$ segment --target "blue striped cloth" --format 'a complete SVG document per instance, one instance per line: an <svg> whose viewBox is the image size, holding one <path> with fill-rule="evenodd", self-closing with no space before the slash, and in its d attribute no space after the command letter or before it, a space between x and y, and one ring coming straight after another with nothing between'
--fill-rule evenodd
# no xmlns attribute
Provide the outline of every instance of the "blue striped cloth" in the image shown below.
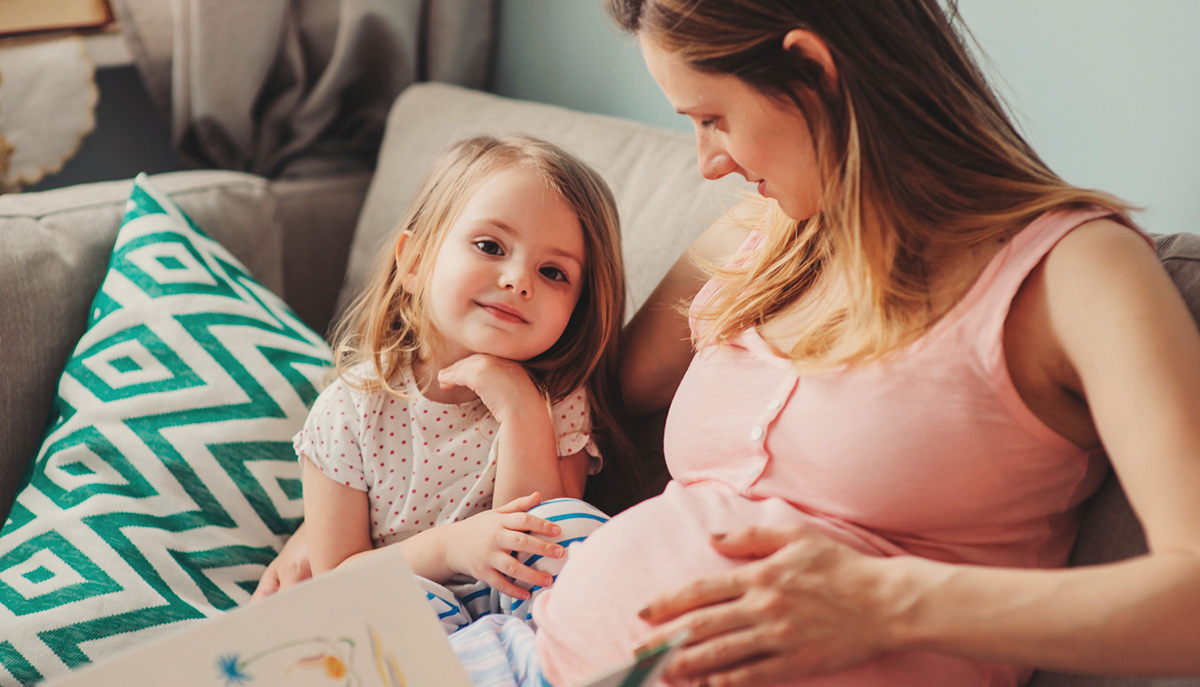
<svg viewBox="0 0 1200 687"><path fill-rule="evenodd" d="M475 687L552 687L541 675L536 654L534 630L520 618L497 614L483 617L449 637L450 643Z"/></svg>

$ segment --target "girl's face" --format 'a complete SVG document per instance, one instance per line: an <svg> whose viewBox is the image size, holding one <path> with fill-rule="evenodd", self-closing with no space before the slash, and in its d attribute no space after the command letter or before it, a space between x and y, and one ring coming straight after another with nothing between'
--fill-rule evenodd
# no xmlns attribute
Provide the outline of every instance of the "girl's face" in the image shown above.
<svg viewBox="0 0 1200 687"><path fill-rule="evenodd" d="M439 349L431 351L443 367L476 352L523 362L546 351L560 338L580 297L586 259L584 237L578 218L559 194L548 188L533 170L518 164L496 172L482 182L447 233L438 253L430 279L428 299L432 320L442 338Z"/></svg>
<svg viewBox="0 0 1200 687"><path fill-rule="evenodd" d="M751 183L757 183L759 194L776 200L785 214L796 220L809 218L820 210L820 178L812 138L802 113L791 103L780 102L761 93L734 76L701 72L643 35L638 38L648 70L675 109L692 120L696 132L699 169L707 179L717 179L731 173L738 173Z"/></svg>

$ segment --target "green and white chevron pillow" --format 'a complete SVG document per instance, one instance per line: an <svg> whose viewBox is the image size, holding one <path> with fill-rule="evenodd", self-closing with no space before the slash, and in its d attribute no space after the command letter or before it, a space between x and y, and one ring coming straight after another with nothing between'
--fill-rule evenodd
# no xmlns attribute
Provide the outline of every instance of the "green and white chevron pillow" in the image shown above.
<svg viewBox="0 0 1200 687"><path fill-rule="evenodd" d="M247 602L261 572L302 518L301 482L290 438L300 427L329 364L331 354L320 336L304 326L279 298L257 283L230 253L209 238L141 175L135 182L103 285L95 298L87 330L65 366L44 441L0 536L0 685L29 686Z"/></svg>

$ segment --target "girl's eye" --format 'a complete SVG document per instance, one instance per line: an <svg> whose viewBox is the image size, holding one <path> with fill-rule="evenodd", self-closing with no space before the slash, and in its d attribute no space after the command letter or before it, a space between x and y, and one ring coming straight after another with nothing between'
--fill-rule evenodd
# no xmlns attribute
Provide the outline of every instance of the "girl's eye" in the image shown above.
<svg viewBox="0 0 1200 687"><path fill-rule="evenodd" d="M503 255L503 250L498 242L487 239L482 239L474 242L475 247L485 254L492 255Z"/></svg>
<svg viewBox="0 0 1200 687"><path fill-rule="evenodd" d="M542 275L554 281L567 282L568 280L566 273L560 269L555 267L545 267L540 270Z"/></svg>

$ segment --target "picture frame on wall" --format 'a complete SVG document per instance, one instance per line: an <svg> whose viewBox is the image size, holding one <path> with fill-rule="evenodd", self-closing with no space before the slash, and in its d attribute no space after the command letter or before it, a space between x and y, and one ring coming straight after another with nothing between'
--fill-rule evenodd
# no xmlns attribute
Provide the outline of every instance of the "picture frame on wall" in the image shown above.
<svg viewBox="0 0 1200 687"><path fill-rule="evenodd" d="M108 0L54 0L50 2L43 0L0 0L0 37L20 36L51 32L102 29L113 22L113 15Z"/></svg>

